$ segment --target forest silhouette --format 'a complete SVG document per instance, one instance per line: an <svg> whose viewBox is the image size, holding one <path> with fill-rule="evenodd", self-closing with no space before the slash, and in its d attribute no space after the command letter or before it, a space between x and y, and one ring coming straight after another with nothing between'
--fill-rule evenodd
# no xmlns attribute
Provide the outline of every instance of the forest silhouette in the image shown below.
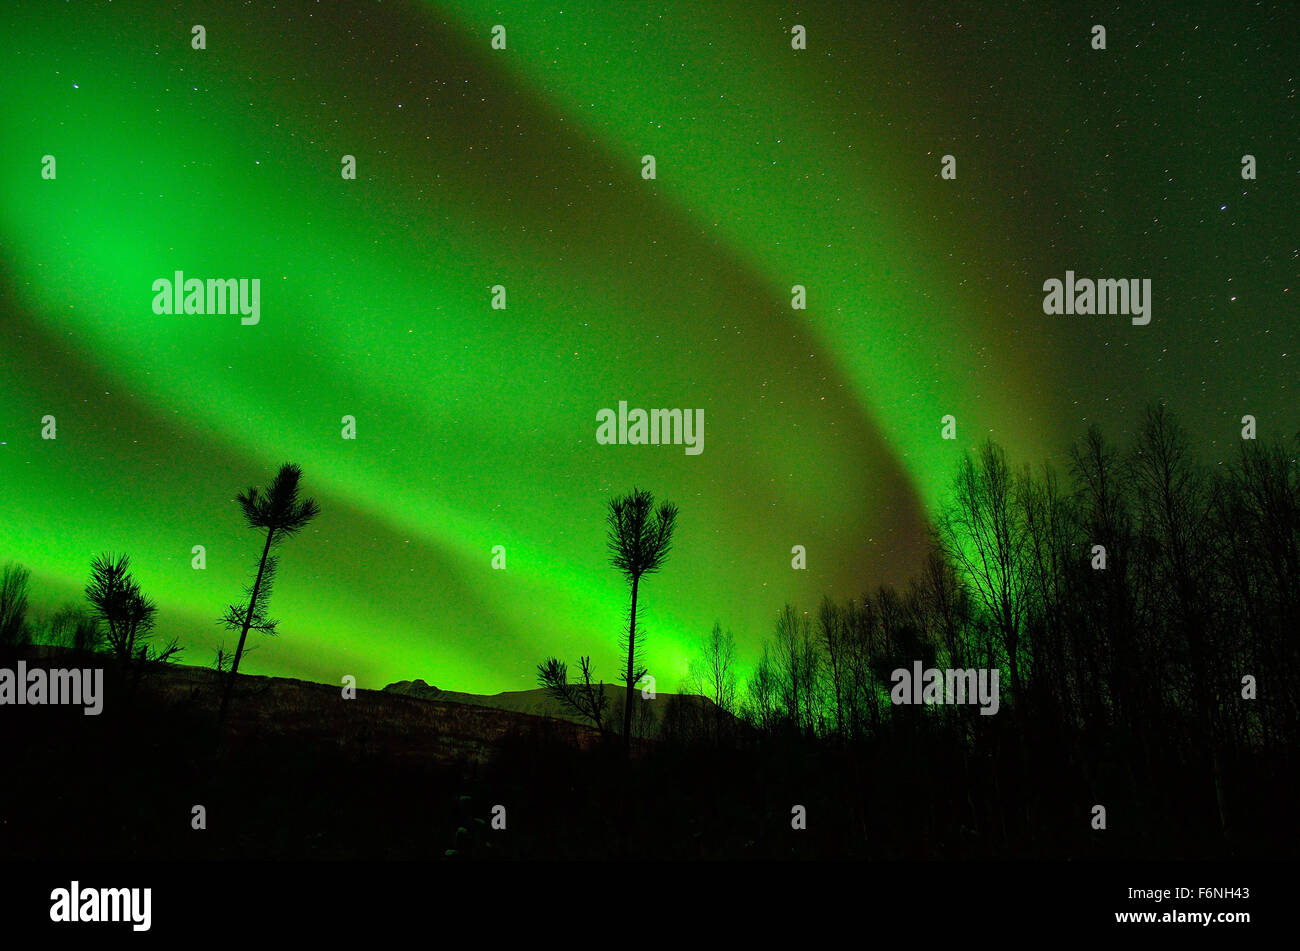
<svg viewBox="0 0 1300 951"><path fill-rule="evenodd" d="M584 656L581 683L568 684L566 663L550 657L537 667L541 683L597 728L590 744L534 723L495 740L486 765L426 769L349 750L203 746L192 738L217 735L214 702L159 719L155 708L139 707L130 722L150 721L157 754L204 763L225 783L254 782L265 796L338 758L388 777L392 801L379 812L359 790L333 786L326 824L362 809L373 840L401 834L404 849L454 856L629 857L653 840L664 858L1270 857L1295 853L1298 824L1293 811L1300 702L1297 626L1300 615L1300 441L1243 439L1233 458L1210 466L1194 454L1189 435L1162 404L1148 410L1131 446L1115 447L1094 426L1070 448L1067 468L1015 466L992 440L963 457L932 525L929 552L918 575L902 587L882 586L858 598L781 609L753 670L739 676L734 636L719 624L704 638L682 694L656 702L633 692L639 645L623 631L628 667L621 703L611 709ZM0 575L0 630L6 657L35 640L78 650L109 647L123 665L154 665L167 652L131 656L156 614L126 573L126 560L103 557L94 564L92 614L70 604L42 629L25 618L28 574L12 563ZM634 614L639 578L664 564L677 509L636 490L610 503L611 563L628 577ZM891 674L918 662L927 668L999 668L1004 686L996 716L969 704L901 705L891 701ZM317 508L296 498L299 470L293 466L264 496L282 502L273 520L249 493L241 502L250 526L267 531L263 564L275 533L306 524ZM510 798L528 822L492 851L466 841L466 803ZM68 766L42 753L59 727L29 719L30 775L55 784ZM245 634L266 620L256 581L247 607L230 614ZM104 586L121 574L126 625L106 614ZM401 817L407 807L460 831L412 833ZM36 798L37 789L9 784L0 805L12 810ZM806 810L807 830L792 830L793 808ZM238 770L205 758L246 757ZM661 702L653 718L630 708ZM125 765L122 796L137 787Z"/></svg>

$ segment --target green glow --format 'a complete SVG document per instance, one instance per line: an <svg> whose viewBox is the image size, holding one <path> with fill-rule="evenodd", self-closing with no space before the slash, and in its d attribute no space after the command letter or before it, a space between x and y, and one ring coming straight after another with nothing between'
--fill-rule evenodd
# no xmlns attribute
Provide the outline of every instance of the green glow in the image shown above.
<svg viewBox="0 0 1300 951"><path fill-rule="evenodd" d="M208 50L190 50L189 27L142 3L68 12L35 5L7 10L1 67L24 82L1 106L0 206L6 344L0 469L13 512L0 522L0 555L28 563L46 600L77 596L96 551L127 550L167 632L182 634L190 664L207 662L220 634L215 620L247 581L259 544L241 525L233 494L294 460L325 511L285 552L272 607L284 636L261 641L244 669L373 686L418 677L455 689L484 692L533 686L533 665L548 654L593 653L599 674L613 680L628 592L604 554L604 502L637 484L681 505L677 544L665 570L641 588L650 668L670 690L716 616L736 631L747 661L785 600L805 607L908 575L958 453L991 431L1019 456L1039 457L1079 427L1069 388L1053 382L1073 366L1056 328L1032 314L1037 284L976 287L972 273L1007 273L987 247L1005 226L955 202L936 174L945 132L912 122L893 129L875 110L930 110L939 87L875 96L894 69L883 48L827 14L811 29L808 56L791 54L787 13L776 3L684 4L650 26L638 4L559 14L550 3L511 6L507 51L489 49L495 6L458 2L380 10L349 40L345 14L306 4L281 23L269 12L206 15ZM687 458L678 447L597 446L595 412L626 398L635 407L705 407L705 453ZM154 316L150 283L179 270L192 277L260 277L262 324L243 328L236 317ZM958 415L959 442L938 439L940 416ZM657 155L658 181L640 180L641 154ZM340 180L341 155L358 156L358 181ZM506 285L508 310L489 309L489 286ZM790 310L793 283L808 287L809 310ZM358 418L356 442L338 438L343 414ZM39 439L39 419L57 416L58 440ZM38 177L44 153L58 158L57 181ZM807 546L808 571L790 570L794 544ZM507 547L507 571L490 570L491 547ZM207 571L189 568L194 544L207 546ZM981 175L962 152L962 176Z"/></svg>

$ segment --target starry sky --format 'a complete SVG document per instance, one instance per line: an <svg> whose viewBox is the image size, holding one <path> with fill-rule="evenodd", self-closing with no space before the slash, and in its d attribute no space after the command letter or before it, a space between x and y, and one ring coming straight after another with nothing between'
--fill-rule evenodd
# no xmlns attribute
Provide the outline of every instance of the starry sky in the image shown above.
<svg viewBox="0 0 1300 951"><path fill-rule="evenodd" d="M208 663L225 634L215 621L251 578L262 543L242 522L234 495L293 460L324 512L284 549L271 607L282 634L258 638L242 670L374 687L405 678L478 693L531 687L543 657L593 655L599 676L615 679L628 588L607 560L604 517L608 497L641 486L682 509L667 566L642 584L638 615L650 671L671 690L715 618L736 632L742 665L751 663L785 601L805 609L910 576L961 454L991 435L1019 462L1057 461L1091 422L1124 442L1149 401L1166 399L1212 462L1231 456L1243 413L1257 416L1261 437L1298 431L1297 24L1284 4L1103 4L1083 15L1025 3L473 3L282 3L6 4L0 22L0 326L0 557L30 566L38 611L80 597L94 553L125 550L189 663ZM1124 316L1045 316L1042 283L1069 270L1081 277L1152 280L1152 323L1137 328ZM596 443L596 412L623 400L633 407L705 409L704 450ZM179 270L188 277L261 279L261 323L229 315L154 314L152 283ZM939 438L944 415L957 418L957 440ZM792 546L807 548L807 570L791 569ZM1257 180L1242 180L1244 154L1256 156ZM355 416L357 439L340 438L342 416ZM342 155L356 156L356 180L341 177ZM807 309L791 308L793 285L806 287ZM807 49L791 49L793 26L806 27ZM1106 27L1106 50L1092 49L1093 24ZM191 48L193 24L206 27L206 49ZM939 176L942 156L955 156L956 179ZM56 417L57 439L40 438L45 415ZM489 306L496 284L506 287L506 310ZM206 547L206 569L191 567L193 545ZM642 178L642 155L655 156L656 178ZM506 49L491 48L495 24L506 27Z"/></svg>

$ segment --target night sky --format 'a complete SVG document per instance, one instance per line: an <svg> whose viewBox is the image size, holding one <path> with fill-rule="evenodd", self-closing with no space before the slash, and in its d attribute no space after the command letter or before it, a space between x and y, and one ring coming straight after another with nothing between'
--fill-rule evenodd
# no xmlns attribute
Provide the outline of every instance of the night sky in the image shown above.
<svg viewBox="0 0 1300 951"><path fill-rule="evenodd" d="M1248 412L1265 438L1299 430L1297 19L1289 5L1101 4L1076 15L1029 4L735 3L509 3L5 4L0 33L0 559L26 563L41 610L80 597L96 552L125 550L159 609L159 634L181 636L187 663L208 663L225 634L216 621L252 578L262 539L243 525L234 494L295 461L324 512L284 548L271 605L281 636L258 637L241 670L371 686L420 677L443 688L482 692L533 687L538 660L590 653L605 680L616 678L628 587L607 561L606 500L637 485L682 508L666 569L642 583L638 612L650 671L670 690L715 618L735 631L746 669L785 601L805 609L910 576L961 454L991 435L1019 462L1057 461L1091 422L1125 443L1149 401L1167 400L1212 465L1232 457ZM642 408L704 408L704 449L597 444L596 413L621 401ZM261 323L245 327L237 315L154 314L152 283L180 271L188 277L261 279ZM1152 280L1152 318L1044 315L1044 280L1076 276ZM956 416L957 440L939 438L944 414ZM207 570L191 568L192 545L206 546ZM794 25L807 27L807 50L790 48ZM791 569L793 545L806 546L807 570ZM356 440L341 439L342 416L356 417ZM340 176L342 156L356 156L356 180ZM206 50L191 48L193 24L206 27ZM1093 24L1106 27L1106 50L1091 48ZM1245 154L1256 157L1258 180L1242 180ZM794 284L806 287L807 310L791 308ZM493 25L506 26L506 50L491 48ZM41 439L43 416L56 417L57 439ZM506 547L507 569L491 569L494 545ZM506 287L506 310L490 307L496 284ZM949 153L958 177L939 176Z"/></svg>

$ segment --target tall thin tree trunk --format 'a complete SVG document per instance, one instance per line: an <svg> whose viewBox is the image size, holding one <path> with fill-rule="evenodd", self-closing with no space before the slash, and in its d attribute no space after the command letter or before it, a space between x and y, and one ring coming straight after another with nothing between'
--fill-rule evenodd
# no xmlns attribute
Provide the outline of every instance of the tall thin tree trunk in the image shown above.
<svg viewBox="0 0 1300 951"><path fill-rule="evenodd" d="M225 688L219 713L219 723L224 724L239 664L251 622L275 528L270 528L268 533L251 596L250 602Z"/></svg>
<svg viewBox="0 0 1300 951"><path fill-rule="evenodd" d="M634 576L632 582L631 614L629 636L624 718L625 754L630 758L633 699L634 657L636 612L639 577Z"/></svg>

